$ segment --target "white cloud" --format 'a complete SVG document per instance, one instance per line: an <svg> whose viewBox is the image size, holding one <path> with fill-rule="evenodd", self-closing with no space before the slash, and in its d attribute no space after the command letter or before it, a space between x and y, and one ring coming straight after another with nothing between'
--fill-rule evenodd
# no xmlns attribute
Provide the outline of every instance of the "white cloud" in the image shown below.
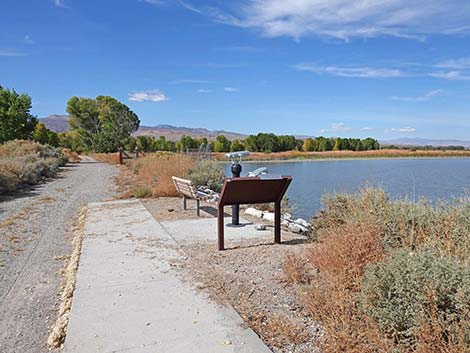
<svg viewBox="0 0 470 353"><path fill-rule="evenodd" d="M167 83L177 85L182 84L201 84L210 83L210 82L205 80L191 79L181 79L177 80L174 80Z"/></svg>
<svg viewBox="0 0 470 353"><path fill-rule="evenodd" d="M359 130L364 131L372 131L375 129L371 127L363 127Z"/></svg>
<svg viewBox="0 0 470 353"><path fill-rule="evenodd" d="M235 2L238 6L231 4L233 8L237 7L233 13L225 12L213 7L196 7L180 0L180 4L189 10L209 17L218 22L245 28L254 28L259 30L265 35L271 37L286 36L298 39L304 36L311 35L349 40L356 37L365 38L369 37L386 36L421 39L428 35L435 34L444 34L451 35L469 32L470 4L467 0L363 0L359 1L343 0L269 0L243 1Z"/></svg>
<svg viewBox="0 0 470 353"><path fill-rule="evenodd" d="M157 89L156 90L146 91L135 92L130 94L128 99L131 101L144 102L142 101L161 102L168 100L169 98L161 91Z"/></svg>
<svg viewBox="0 0 470 353"><path fill-rule="evenodd" d="M23 42L26 44L31 45L35 44L35 43L29 35L25 35L23 39Z"/></svg>
<svg viewBox="0 0 470 353"><path fill-rule="evenodd" d="M224 87L224 91L227 92L231 92L231 93L240 91L237 88L233 87Z"/></svg>
<svg viewBox="0 0 470 353"><path fill-rule="evenodd" d="M414 97L398 96L392 96L391 99L394 100L402 101L415 102L421 102L428 101L433 98L433 97L442 93L443 91L439 89L437 90L429 91L423 95Z"/></svg>
<svg viewBox="0 0 470 353"><path fill-rule="evenodd" d="M6 57L16 57L29 56L29 53L15 51L1 50L0 51L0 58L1 56Z"/></svg>
<svg viewBox="0 0 470 353"><path fill-rule="evenodd" d="M210 89L199 89L198 88L197 93L210 93L213 91Z"/></svg>
<svg viewBox="0 0 470 353"><path fill-rule="evenodd" d="M344 132L353 130L351 127L347 126L343 123L332 123L329 128L320 129L319 131L320 133L333 132Z"/></svg>
<svg viewBox="0 0 470 353"><path fill-rule="evenodd" d="M314 64L306 63L302 63L293 66L300 71L306 71L321 74L323 73L326 74L343 77L373 78L391 78L404 76L403 72L397 69L383 68L361 67L348 67L326 66L318 66Z"/></svg>
<svg viewBox="0 0 470 353"><path fill-rule="evenodd" d="M389 131L393 132L410 133L416 132L416 128L410 127L403 127L401 128L392 128L387 131Z"/></svg>
<svg viewBox="0 0 470 353"><path fill-rule="evenodd" d="M465 74L461 74L463 73L459 71L443 71L439 72L434 72L427 74L432 77L437 78L452 80L470 80L470 75Z"/></svg>
<svg viewBox="0 0 470 353"><path fill-rule="evenodd" d="M434 65L435 67L447 69L470 69L470 56L466 57L456 59L452 59L440 62Z"/></svg>
<svg viewBox="0 0 470 353"><path fill-rule="evenodd" d="M64 3L63 0L53 0L54 5L58 7L64 8L68 8L67 7Z"/></svg>

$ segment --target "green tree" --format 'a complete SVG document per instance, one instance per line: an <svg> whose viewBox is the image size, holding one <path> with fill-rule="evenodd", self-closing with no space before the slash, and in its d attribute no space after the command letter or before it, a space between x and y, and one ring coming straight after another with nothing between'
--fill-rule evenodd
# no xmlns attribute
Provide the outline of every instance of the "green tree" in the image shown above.
<svg viewBox="0 0 470 353"><path fill-rule="evenodd" d="M199 147L198 141L194 139L190 136L183 135L180 140L176 143L176 149L185 152L183 151L187 151L189 149L195 149Z"/></svg>
<svg viewBox="0 0 470 353"><path fill-rule="evenodd" d="M19 94L12 90L6 89L0 86L0 144L13 139L30 139L36 126L37 120L34 116L30 114L31 104L31 98L25 94Z"/></svg>
<svg viewBox="0 0 470 353"><path fill-rule="evenodd" d="M49 130L45 127L44 123L39 122L39 123L36 124L35 129L33 133L33 140L41 144L47 144L49 139L48 138L48 132Z"/></svg>
<svg viewBox="0 0 470 353"><path fill-rule="evenodd" d="M231 142L223 135L218 135L214 144L214 151L217 152L229 152L230 150Z"/></svg>
<svg viewBox="0 0 470 353"><path fill-rule="evenodd" d="M343 145L342 141L343 142L341 138L336 138L334 143L333 150L335 151L339 151L343 149Z"/></svg>
<svg viewBox="0 0 470 353"><path fill-rule="evenodd" d="M230 147L230 151L232 152L243 151L245 148L243 144L243 143L239 142L241 141L237 139L234 139L231 144Z"/></svg>
<svg viewBox="0 0 470 353"><path fill-rule="evenodd" d="M47 143L52 146L57 147L59 146L59 139L58 135L55 131L49 130L47 132L48 141Z"/></svg>
<svg viewBox="0 0 470 353"><path fill-rule="evenodd" d="M67 111L71 116L69 123L72 129L76 131L81 137L85 145L90 149L99 152L113 152L123 145L126 139L134 132L138 129L140 122L136 114L129 109L126 105L109 96L98 96L96 99L72 97L67 104Z"/></svg>
<svg viewBox="0 0 470 353"><path fill-rule="evenodd" d="M306 138L303 143L302 148L303 151L305 152L314 151L314 140L311 138Z"/></svg>
<svg viewBox="0 0 470 353"><path fill-rule="evenodd" d="M257 137L254 135L250 135L244 140L245 147L248 151L255 152L259 152L259 148L257 142Z"/></svg>

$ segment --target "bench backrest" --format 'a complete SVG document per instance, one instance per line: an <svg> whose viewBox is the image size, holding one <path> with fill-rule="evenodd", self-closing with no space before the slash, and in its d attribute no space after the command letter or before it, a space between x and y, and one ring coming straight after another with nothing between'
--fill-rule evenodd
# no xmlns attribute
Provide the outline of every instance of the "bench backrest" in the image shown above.
<svg viewBox="0 0 470 353"><path fill-rule="evenodd" d="M198 193L197 189L192 181L180 178L173 176L172 179L174 183L176 190L182 194L191 198L196 199L198 198Z"/></svg>

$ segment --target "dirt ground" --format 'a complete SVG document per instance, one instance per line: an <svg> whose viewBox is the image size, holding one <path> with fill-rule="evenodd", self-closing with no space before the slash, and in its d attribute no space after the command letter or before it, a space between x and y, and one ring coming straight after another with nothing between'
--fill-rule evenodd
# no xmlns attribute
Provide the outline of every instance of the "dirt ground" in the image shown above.
<svg viewBox="0 0 470 353"><path fill-rule="evenodd" d="M287 255L303 252L309 245L305 236L290 233L283 230L282 234L283 244L274 244L271 240L261 239L244 240L243 245L232 242L233 248L222 252L215 250L214 242L195 242L180 243L179 247L187 254L187 260L176 264L183 272L188 280L197 284L197 288L207 292L214 301L233 306L242 317L246 325L252 328L275 353L311 353L319 351L317 341L321 336L321 328L308 317L299 304L294 288L285 279L283 268ZM183 212L181 198L161 198L144 201L145 206L158 221L188 218L196 218L195 207ZM214 217L215 205L204 205L202 217ZM260 224L261 220L248 217L241 212L241 217Z"/></svg>
<svg viewBox="0 0 470 353"><path fill-rule="evenodd" d="M82 163L69 165L65 168L58 178L21 193L0 197L0 353L41 353L50 351L47 342L50 327L55 321L61 300L58 294L62 280L61 272L71 250L71 229L80 209L89 202L100 201L113 197L115 190L113 179L117 172L116 168L86 158Z"/></svg>

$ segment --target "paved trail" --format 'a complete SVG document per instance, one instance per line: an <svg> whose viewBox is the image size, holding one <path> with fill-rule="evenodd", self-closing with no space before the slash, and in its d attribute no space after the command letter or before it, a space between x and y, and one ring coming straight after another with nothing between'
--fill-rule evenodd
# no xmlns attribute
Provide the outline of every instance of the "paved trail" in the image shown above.
<svg viewBox="0 0 470 353"><path fill-rule="evenodd" d="M81 207L88 203L110 199L115 193L114 177L118 170L113 166L99 163L87 158L82 163L67 167L59 179L47 183L30 192L9 200L0 200L0 353L25 353L48 352L46 343L49 326L55 321L58 304L58 294L61 278L58 272L63 266L65 256L69 254L71 247L71 227Z"/></svg>

